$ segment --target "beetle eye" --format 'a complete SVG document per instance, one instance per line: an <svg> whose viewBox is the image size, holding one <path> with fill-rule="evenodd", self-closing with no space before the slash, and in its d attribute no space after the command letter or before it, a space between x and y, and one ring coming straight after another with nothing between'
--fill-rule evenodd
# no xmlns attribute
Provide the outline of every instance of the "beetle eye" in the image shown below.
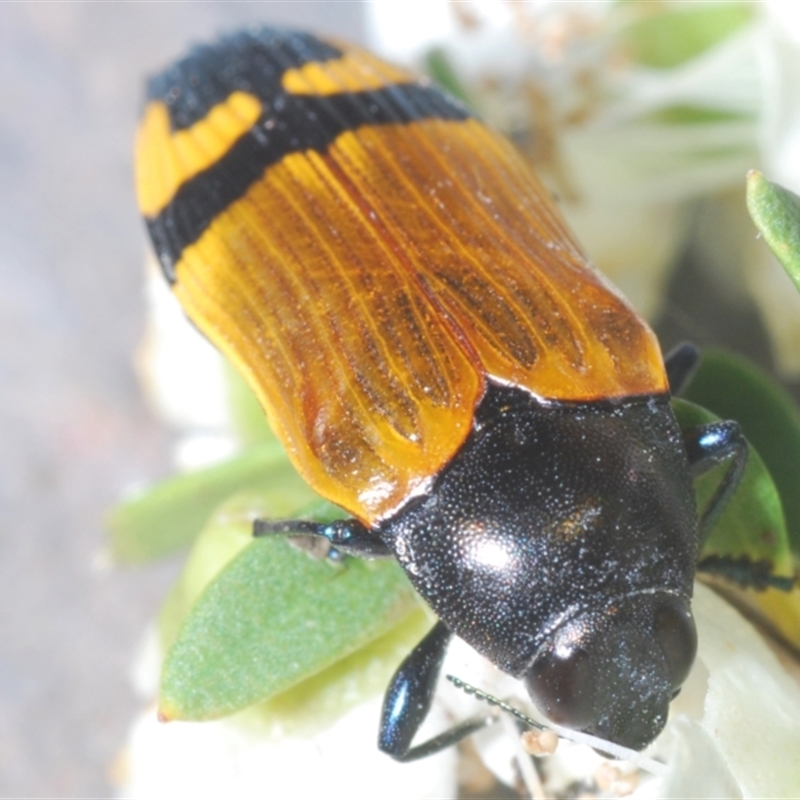
<svg viewBox="0 0 800 800"><path fill-rule="evenodd" d="M526 674L524 681L527 689L534 703L555 723L576 729L583 729L595 721L593 680L590 658L584 649L558 647L539 656Z"/></svg>
<svg viewBox="0 0 800 800"><path fill-rule="evenodd" d="M693 618L687 606L677 602L666 602L656 610L654 622L654 633L667 662L673 687L679 688L687 677L695 657L697 648L697 634Z"/></svg>

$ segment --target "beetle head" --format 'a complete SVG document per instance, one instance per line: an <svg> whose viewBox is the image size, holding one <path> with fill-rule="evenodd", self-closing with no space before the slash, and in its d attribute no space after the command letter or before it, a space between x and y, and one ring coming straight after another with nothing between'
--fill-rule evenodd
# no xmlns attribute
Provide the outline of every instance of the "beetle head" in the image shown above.
<svg viewBox="0 0 800 800"><path fill-rule="evenodd" d="M545 646L541 648L523 680L535 704L555 723L591 734L635 750L643 749L658 735L666 723L669 702L677 694L691 667L696 652L697 640L695 626L687 600L674 594L659 592L635 594L611 603L601 612L577 614L558 628Z"/></svg>

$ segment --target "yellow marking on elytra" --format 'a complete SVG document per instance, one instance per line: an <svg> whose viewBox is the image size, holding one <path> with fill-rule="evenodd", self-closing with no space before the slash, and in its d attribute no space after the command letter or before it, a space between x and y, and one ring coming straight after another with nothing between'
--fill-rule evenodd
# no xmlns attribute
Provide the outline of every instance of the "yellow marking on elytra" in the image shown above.
<svg viewBox="0 0 800 800"><path fill-rule="evenodd" d="M261 101L253 95L237 90L224 101L212 107L206 116L187 129L176 131L171 130L168 108L164 102L156 101L148 105L138 131L136 142L136 191L141 212L148 217L156 216L172 199L184 183L221 159L237 140L252 127L262 111Z"/></svg>
<svg viewBox="0 0 800 800"><path fill-rule="evenodd" d="M414 79L414 75L407 71L391 65L363 51L350 52L338 59L322 62L311 62L299 68L288 70L282 77L282 87L290 93L301 95L329 95L349 92L381 89L387 85L408 82Z"/></svg>

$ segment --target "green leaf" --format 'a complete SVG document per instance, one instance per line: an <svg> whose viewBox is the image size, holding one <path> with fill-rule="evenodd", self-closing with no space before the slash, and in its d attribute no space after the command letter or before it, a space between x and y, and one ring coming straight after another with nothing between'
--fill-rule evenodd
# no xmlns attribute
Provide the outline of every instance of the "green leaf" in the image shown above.
<svg viewBox="0 0 800 800"><path fill-rule="evenodd" d="M263 409L255 395L238 370L225 359L225 368L229 405L235 430L240 440L245 447L277 440L268 423Z"/></svg>
<svg viewBox="0 0 800 800"><path fill-rule="evenodd" d="M752 169L747 176L747 206L752 219L766 242L793 281L800 291L800 197L780 186L769 181L758 171Z"/></svg>
<svg viewBox="0 0 800 800"><path fill-rule="evenodd" d="M664 107L651 114L646 118L656 123L668 125L709 125L713 124L745 121L751 118L748 114L685 104Z"/></svg>
<svg viewBox="0 0 800 800"><path fill-rule="evenodd" d="M293 687L264 702L258 703L237 714L237 721L248 726L259 726L260 735L269 736L277 727L283 734L310 735L360 701L385 689L389 679L400 662L430 627L430 617L419 607L390 632ZM264 516L264 501L257 492L243 492L228 500L197 539L179 581L173 586L159 619L162 649L168 652L190 612L204 590L225 567L253 541L251 531L253 518ZM319 504L297 515L308 519L329 520L343 513L330 504Z"/></svg>
<svg viewBox="0 0 800 800"><path fill-rule="evenodd" d="M180 577L172 587L159 615L159 627L162 649L166 652L171 646L194 605L207 586L238 553L253 541L252 528L253 520L259 518L299 518L325 522L343 517L344 511L327 502L318 500L307 506L294 505L289 493L280 498L283 504L279 512L272 489L263 486L237 492L215 509L207 524L195 541Z"/></svg>
<svg viewBox="0 0 800 800"><path fill-rule="evenodd" d="M278 442L274 440L253 448L228 462L169 479L140 496L122 503L110 515L108 522L113 556L121 561L139 562L165 555L190 543L202 529L216 507L234 492L249 486L264 486L268 517L280 517L319 499L293 469Z"/></svg>
<svg viewBox="0 0 800 800"><path fill-rule="evenodd" d="M644 66L660 69L674 68L696 57L727 38L753 19L752 9L742 3L693 4L688 3L650 13L628 26L623 32L623 37L634 59ZM653 8L658 9L658 5L654 3Z"/></svg>
<svg viewBox="0 0 800 800"><path fill-rule="evenodd" d="M793 563L779 495L770 475L759 454L751 444L746 471L736 492L722 514L719 521L706 542L700 555L701 559L710 554L734 557L745 556L754 562L765 559L773 563L775 575L793 576ZM717 416L704 408L686 400L674 399L673 406L681 428L685 429L719 420ZM702 510L713 494L721 478L729 467L727 462L696 481L698 509Z"/></svg>
<svg viewBox="0 0 800 800"><path fill-rule="evenodd" d="M791 396L769 376L744 358L728 353L710 350L704 351L701 363L685 394L685 398L709 410L721 418L737 420L748 440L760 454L779 492L786 519L792 550L800 557L800 411Z"/></svg>
<svg viewBox="0 0 800 800"><path fill-rule="evenodd" d="M250 721L259 721L271 730L279 730L282 735L311 736L327 724L333 722L350 708L372 696L384 693L392 676L401 662L420 641L431 627L431 618L421 607L414 611L388 633L354 652L328 668L269 700L251 707L239 715Z"/></svg>
<svg viewBox="0 0 800 800"><path fill-rule="evenodd" d="M419 608L416 597L402 570L395 562L348 559L338 566L327 560L315 560L289 546L282 537L250 540L219 570L191 608L166 657L163 669L159 707L165 719L214 719L275 696L304 681L386 634ZM243 533L223 517L219 523L229 538L229 554L239 547L234 540ZM213 573L212 558L205 567Z"/></svg>
<svg viewBox="0 0 800 800"><path fill-rule="evenodd" d="M251 505L246 492L234 496L222 506L196 539L179 578L172 586L159 614L158 624L162 651L167 652L177 637L181 627L203 591L230 561L253 540L251 516L244 509L249 509Z"/></svg>
<svg viewBox="0 0 800 800"><path fill-rule="evenodd" d="M439 47L430 49L425 57L425 70L438 85L468 106L475 108L468 93L459 79L455 70L443 50Z"/></svg>

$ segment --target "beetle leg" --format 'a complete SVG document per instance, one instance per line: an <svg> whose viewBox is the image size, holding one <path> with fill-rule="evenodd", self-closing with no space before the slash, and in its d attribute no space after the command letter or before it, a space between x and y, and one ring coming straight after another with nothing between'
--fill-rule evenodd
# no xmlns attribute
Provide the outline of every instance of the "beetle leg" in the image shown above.
<svg viewBox="0 0 800 800"><path fill-rule="evenodd" d="M760 591L772 588L787 592L792 591L798 583L798 576L773 575L774 564L768 559L752 560L748 555L734 556L711 554L702 558L698 563L697 569L707 574L720 576L742 588L750 588Z"/></svg>
<svg viewBox="0 0 800 800"><path fill-rule="evenodd" d="M678 345L669 352L665 359L665 365L670 391L673 396L678 396L684 391L699 364L700 356L699 350L692 344L687 341Z"/></svg>
<svg viewBox="0 0 800 800"><path fill-rule="evenodd" d="M454 744L469 735L495 721L494 715L485 714L474 717L415 747L410 746L415 735L430 710L440 671L452 634L445 624L439 621L397 669L384 698L378 744L379 749L401 762L407 762L431 755Z"/></svg>
<svg viewBox="0 0 800 800"><path fill-rule="evenodd" d="M253 535L257 537L278 534L294 534L316 536L326 539L336 551L367 558L392 557L393 553L377 534L355 519L338 520L330 523L318 523L306 520L258 520L253 523Z"/></svg>
<svg viewBox="0 0 800 800"><path fill-rule="evenodd" d="M731 465L701 515L699 525L699 541L702 545L735 491L745 471L748 455L748 445L738 424L733 421L721 421L695 427L684 432L684 441L689 461L692 477L697 478L723 462L730 460Z"/></svg>

